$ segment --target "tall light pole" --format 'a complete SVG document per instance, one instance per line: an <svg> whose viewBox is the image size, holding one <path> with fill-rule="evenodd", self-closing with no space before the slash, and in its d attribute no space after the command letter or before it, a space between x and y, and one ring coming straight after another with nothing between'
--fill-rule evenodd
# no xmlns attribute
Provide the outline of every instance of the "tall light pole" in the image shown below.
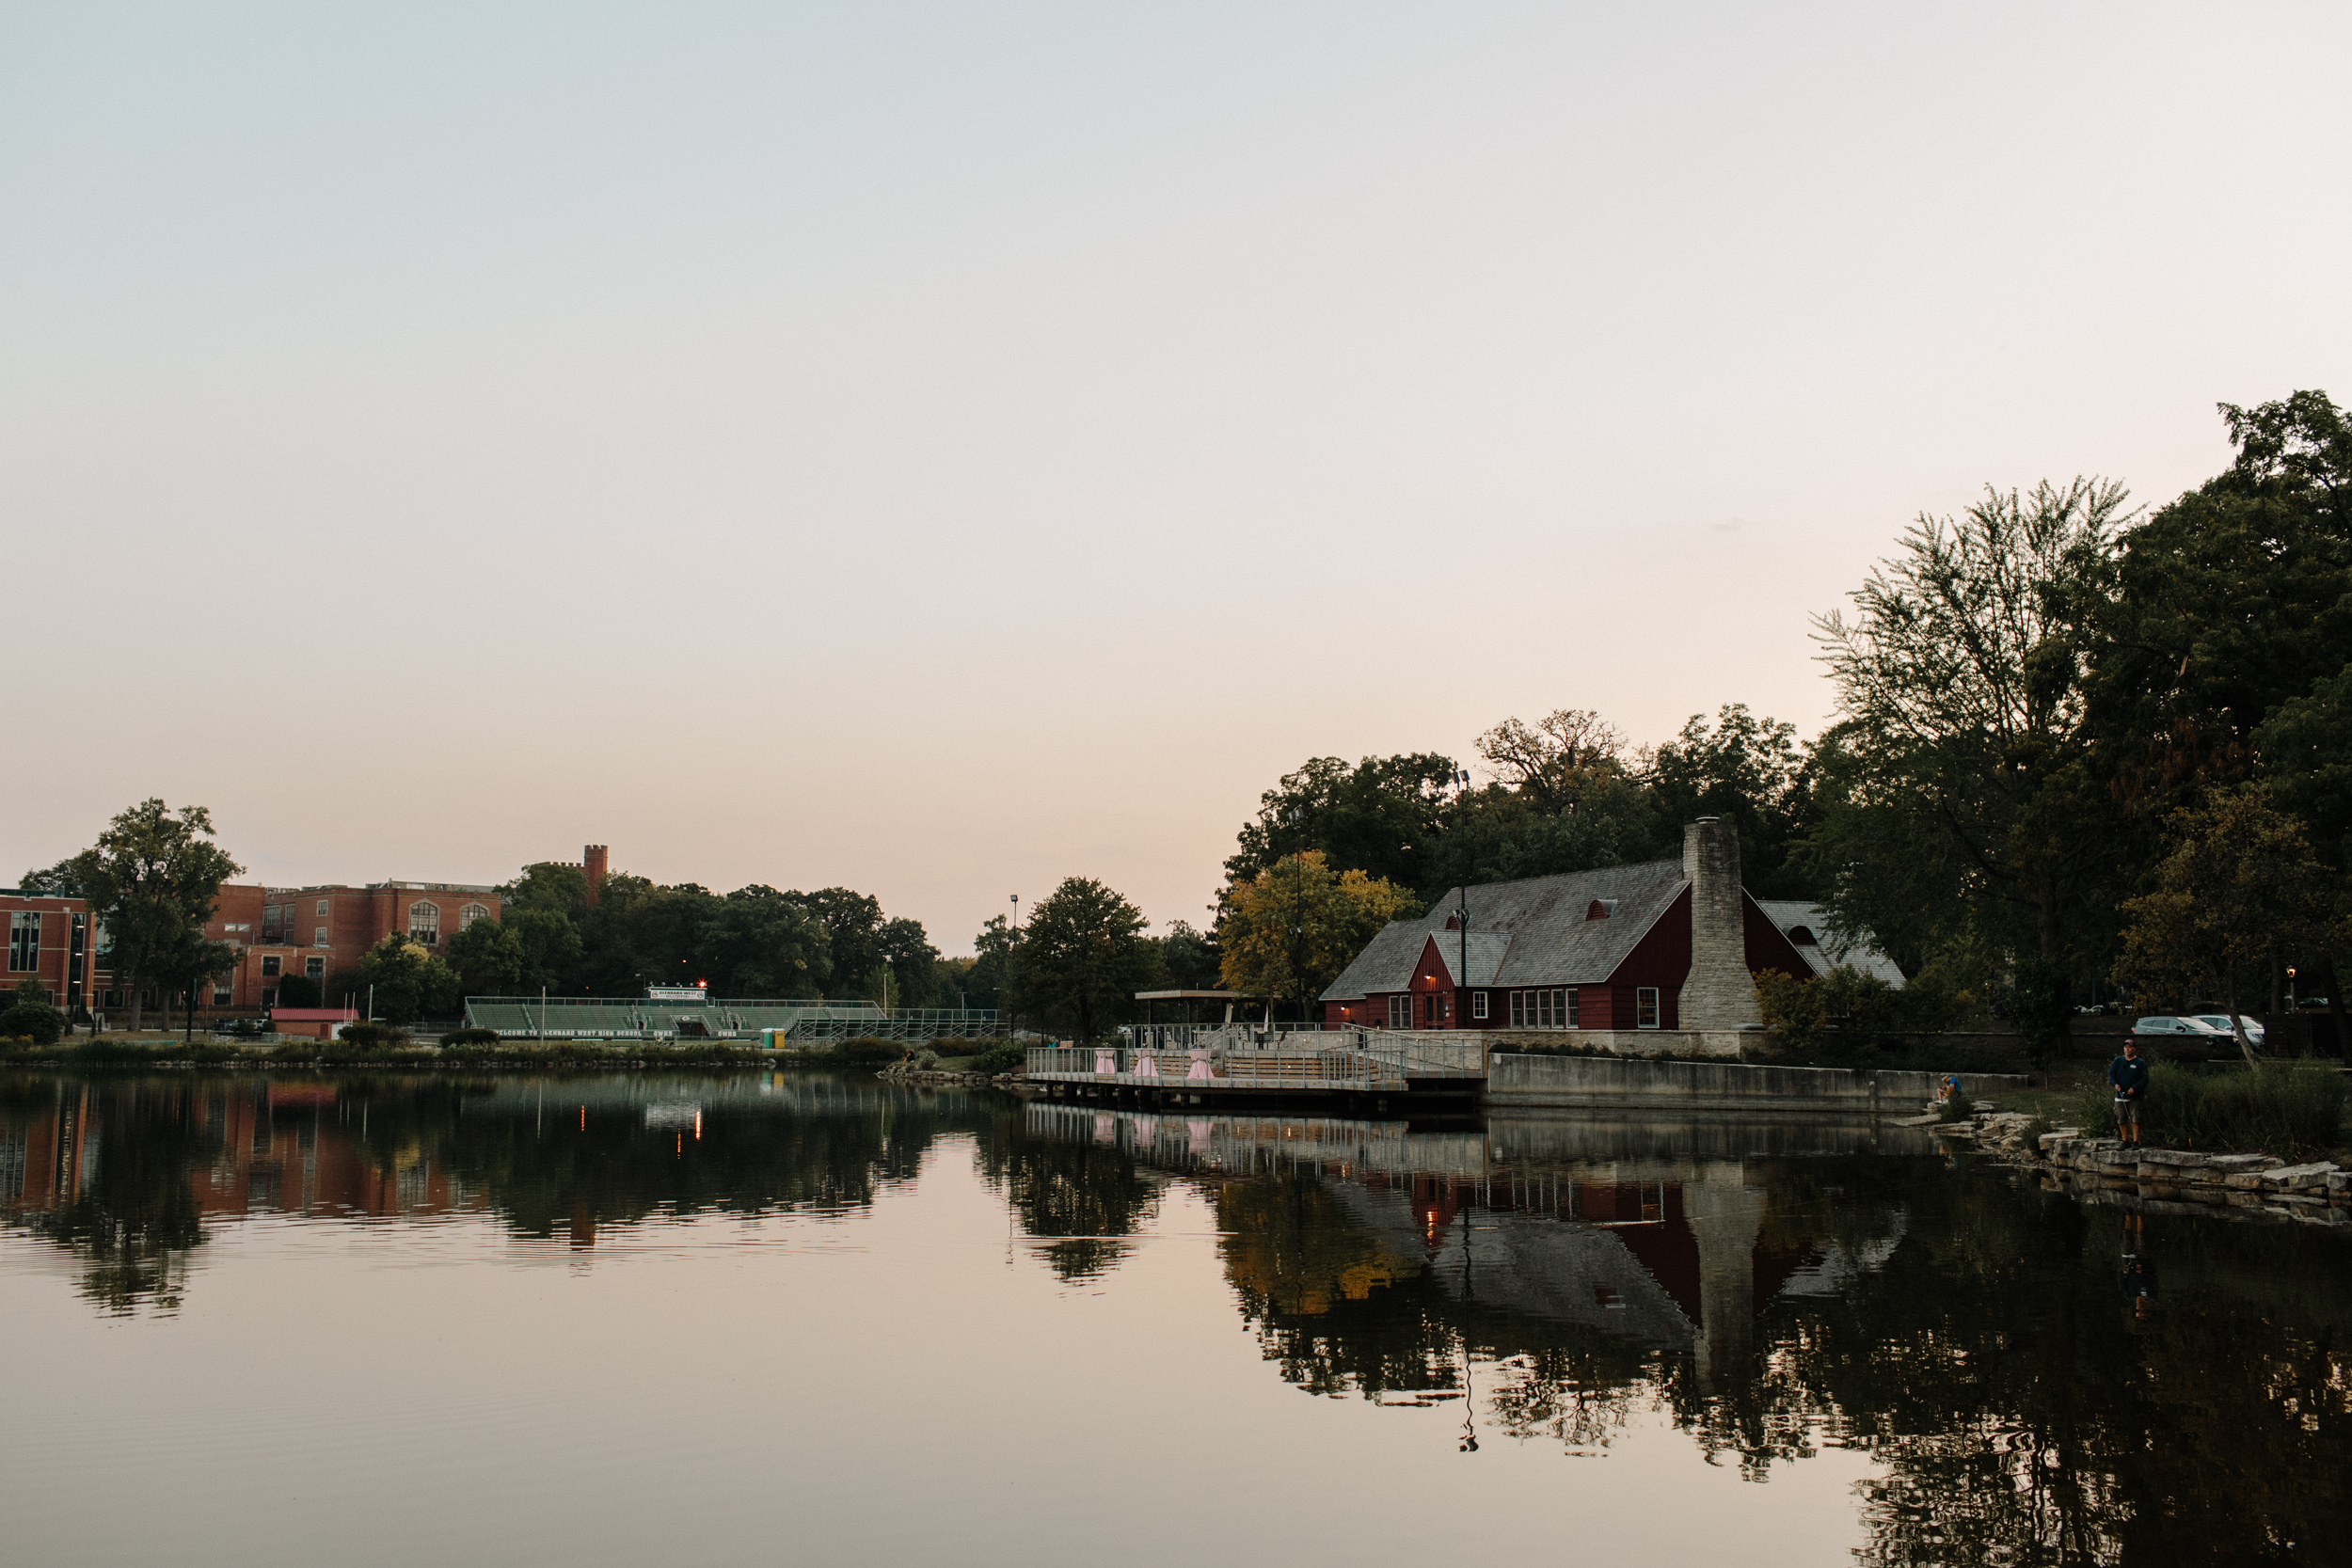
<svg viewBox="0 0 2352 1568"><path fill-rule="evenodd" d="M1467 958L1467 939L1470 923L1467 902L1468 868L1464 872L1465 880L1458 888L1459 966L1457 970L1457 992L1456 1016L1452 1022L1455 1028L1462 1027L1467 1022L1469 974ZM1470 781L1467 771L1456 768L1454 775L1457 801L1467 790Z"/></svg>
<svg viewBox="0 0 2352 1568"><path fill-rule="evenodd" d="M1301 818L1299 810L1294 806L1284 816L1285 826L1291 830L1293 838L1294 888L1291 936L1292 975L1301 1014L1302 1029L1307 1022L1307 1003L1303 967L1304 913L1303 903L1303 852L1296 841L1296 833Z"/></svg>

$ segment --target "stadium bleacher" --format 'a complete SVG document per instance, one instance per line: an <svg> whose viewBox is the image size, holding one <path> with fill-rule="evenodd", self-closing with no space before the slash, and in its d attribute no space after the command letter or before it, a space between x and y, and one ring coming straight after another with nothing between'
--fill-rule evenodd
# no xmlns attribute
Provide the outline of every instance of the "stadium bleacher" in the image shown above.
<svg viewBox="0 0 2352 1568"><path fill-rule="evenodd" d="M796 1044L869 1036L909 1040L992 1035L1000 1027L994 1010L883 1009L870 1002L856 1000L710 999L698 1001L637 998L555 998L484 996L466 998L466 1024L511 1037L673 1039L682 1037L752 1039L770 1030Z"/></svg>

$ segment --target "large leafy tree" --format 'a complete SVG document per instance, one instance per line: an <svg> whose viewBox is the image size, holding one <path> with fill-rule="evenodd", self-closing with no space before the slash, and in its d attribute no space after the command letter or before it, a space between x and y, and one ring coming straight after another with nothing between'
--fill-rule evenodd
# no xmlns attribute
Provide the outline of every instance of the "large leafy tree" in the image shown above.
<svg viewBox="0 0 2352 1568"><path fill-rule="evenodd" d="M2229 469L2167 506L2122 537L2114 593L2103 602L2089 689L2115 794L2152 826L2208 787L2226 786L2247 778L2255 763L2254 733L2280 705L2307 694L2352 663L2352 421L2321 391L2300 391L2251 409L2220 405L2236 454Z"/></svg>
<svg viewBox="0 0 2352 1568"><path fill-rule="evenodd" d="M1352 767L1339 757L1314 757L1262 796L1260 812L1240 832L1236 850L1224 865L1228 880L1246 879L1288 855L1309 849L1321 851L1330 864L1414 888L1422 885L1428 875L1430 851L1458 772L1453 759L1433 752L1363 758Z"/></svg>
<svg viewBox="0 0 2352 1568"><path fill-rule="evenodd" d="M394 1024L407 1024L425 1018L452 1017L462 1003L462 989L457 975L444 960L400 932L388 934L363 956L360 970L361 982L370 989L373 1014Z"/></svg>
<svg viewBox="0 0 2352 1568"><path fill-rule="evenodd" d="M1645 779L1660 835L1653 852L1661 859L1680 855L1683 825L1703 815L1733 822L1740 835L1742 880L1759 897L1812 897L1817 884L1808 868L1791 863L1793 847L1813 825L1812 769L1789 722L1753 715L1743 703L1722 705L1712 723L1693 714L1675 738L1650 752Z"/></svg>
<svg viewBox="0 0 2352 1568"><path fill-rule="evenodd" d="M1159 976L1158 948L1143 934L1148 922L1136 907L1102 882L1076 877L1067 879L1033 911L1009 958L1008 988L1009 1005L1025 1019L1073 1028L1079 1039L1091 1039L1099 1029L1132 1015L1134 993Z"/></svg>
<svg viewBox="0 0 2352 1568"><path fill-rule="evenodd" d="M2250 1062L2256 1055L2239 1020L2241 998L2265 987L2270 975L2297 957L2339 944L2344 934L2331 896L2330 877L2312 853L2300 823L2275 809L2263 786L2251 785L2216 794L2206 804L2175 816L2178 845L2156 870L2155 889L2124 904L2128 922L2116 978L2147 1000L2220 998L2243 1052Z"/></svg>
<svg viewBox="0 0 2352 1568"><path fill-rule="evenodd" d="M530 957L519 935L505 923L479 918L449 938L443 948L443 959L458 977L463 990L468 995L516 995ZM286 1000L285 988L281 983L280 998Z"/></svg>
<svg viewBox="0 0 2352 1568"><path fill-rule="evenodd" d="M27 872L23 885L83 898L100 915L111 945L111 966L131 998L131 1027L136 1031L142 1023L142 990L151 985L171 992L225 966L221 950L204 941L201 929L216 907L221 885L244 869L215 844L208 809L196 805L174 810L152 797L117 815L93 847L44 872Z"/></svg>
<svg viewBox="0 0 2352 1568"><path fill-rule="evenodd" d="M1388 922L1418 911L1422 906L1407 891L1358 870L1334 871L1319 850L1294 855L1226 889L1216 933L1225 987L1248 996L1295 1001L1304 1017L1311 1016L1312 999L1330 984L1360 950Z"/></svg>
<svg viewBox="0 0 2352 1568"><path fill-rule="evenodd" d="M1838 742L1858 765L1836 775L1847 797L1822 803L1823 819L1806 851L1840 926L1867 929L1868 888L1883 876L1911 879L1888 856L1925 856L1947 877L1949 895L1931 920L1938 938L1974 937L2051 970L2098 937L2094 898L2114 858L2106 800L2091 766L2086 687L2092 628L2112 575L2114 531L2124 516L2125 493L2114 483L2080 480L2022 493L1991 491L1959 521L1922 515L1853 597L1853 617L1833 612L1815 623L1844 716Z"/></svg>
<svg viewBox="0 0 2352 1568"><path fill-rule="evenodd" d="M707 910L693 943L701 956L702 974L722 995L744 997L805 997L821 995L831 968L826 928L799 901L768 886L754 884L724 895Z"/></svg>

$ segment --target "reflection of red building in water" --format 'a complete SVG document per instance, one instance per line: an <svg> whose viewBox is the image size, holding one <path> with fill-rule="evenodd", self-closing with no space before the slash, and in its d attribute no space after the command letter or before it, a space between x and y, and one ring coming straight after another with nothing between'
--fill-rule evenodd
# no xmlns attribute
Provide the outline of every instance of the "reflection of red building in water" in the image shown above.
<svg viewBox="0 0 2352 1568"><path fill-rule="evenodd" d="M189 1182L200 1216L231 1219L270 1212L384 1216L483 1207L480 1196L452 1177L417 1145L372 1152L358 1138L364 1112L340 1102L332 1083L274 1081L246 1085L205 1085L160 1091L150 1082L136 1087L142 1121L165 1117L199 1130L213 1157L190 1168ZM90 1195L107 1143L110 1101L119 1090L61 1083L53 1107L0 1124L0 1216L52 1212Z"/></svg>

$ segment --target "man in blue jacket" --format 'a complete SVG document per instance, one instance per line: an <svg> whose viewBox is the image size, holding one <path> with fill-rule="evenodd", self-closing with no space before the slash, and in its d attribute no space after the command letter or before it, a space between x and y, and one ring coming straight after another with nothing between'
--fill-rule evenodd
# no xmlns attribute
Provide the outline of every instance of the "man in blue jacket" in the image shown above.
<svg viewBox="0 0 2352 1568"><path fill-rule="evenodd" d="M2111 1062L2106 1075L2114 1092L2114 1110L2120 1137L2127 1144L2138 1144L2140 1111L2150 1076L2149 1065L2139 1054L2139 1043L2136 1037L2127 1037L2121 1055Z"/></svg>

